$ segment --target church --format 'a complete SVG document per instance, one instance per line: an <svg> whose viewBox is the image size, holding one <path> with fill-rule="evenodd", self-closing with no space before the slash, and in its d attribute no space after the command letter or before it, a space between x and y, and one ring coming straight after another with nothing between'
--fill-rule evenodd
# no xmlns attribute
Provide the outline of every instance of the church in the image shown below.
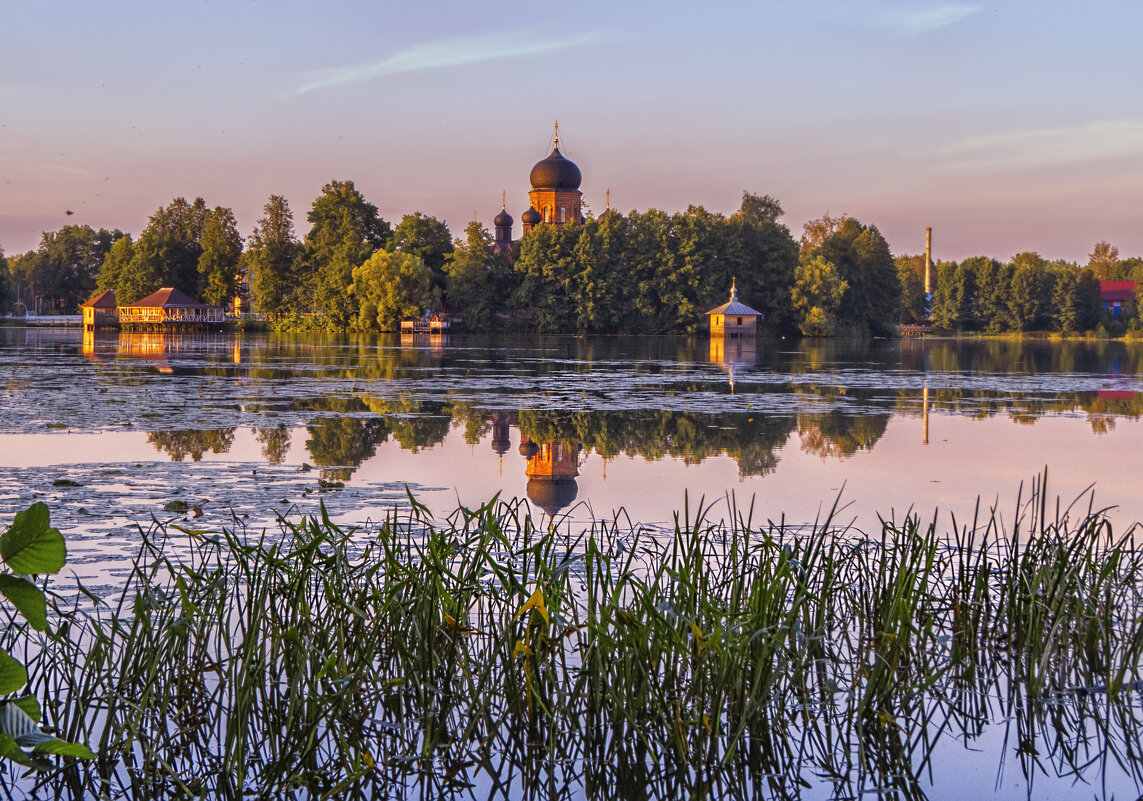
<svg viewBox="0 0 1143 801"><path fill-rule="evenodd" d="M568 222L585 222L582 212L581 171L577 165L562 154L559 149L559 129L557 121L555 128L554 145L551 154L534 165L530 173L531 189L529 193L530 206L521 216L524 236L541 222L561 226ZM494 219L494 246L497 252L508 253L512 247L512 231L514 220L506 210L506 201L502 199L502 210Z"/></svg>

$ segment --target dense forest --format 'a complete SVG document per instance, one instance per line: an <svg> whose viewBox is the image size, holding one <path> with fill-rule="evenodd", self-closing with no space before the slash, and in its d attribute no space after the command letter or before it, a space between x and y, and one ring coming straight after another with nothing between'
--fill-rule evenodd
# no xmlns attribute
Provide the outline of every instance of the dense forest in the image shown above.
<svg viewBox="0 0 1143 801"><path fill-rule="evenodd" d="M937 331L994 333L1038 331L1121 333L1142 327L1138 318L1113 319L1101 306L1099 280L1131 280L1143 287L1143 258L1122 259L1110 243L1097 243L1086 265L1047 260L1030 251L1003 262L986 256L934 264L931 298L925 297L922 256L894 256L877 227L846 216L824 216L805 225L800 241L780 221L783 211L777 199L744 192L740 210L728 216L692 206L682 212L609 210L579 224L538 226L507 253L497 252L487 227L474 219L457 239L443 221L419 212L405 215L395 226L384 220L349 180L326 184L308 212L309 232L299 239L287 199L271 195L251 233L242 237L231 209L178 198L155 212L139 236L75 225L44 233L39 248L0 260L0 311L17 310L17 301L41 313L70 313L95 292L113 288L120 303L134 302L162 286L175 286L211 304L225 305L243 288L253 309L279 330L395 331L400 321L432 311L446 313L472 331L514 330L575 333L691 333L703 329L706 311L724 301L733 278L742 300L763 313L763 330L812 336L891 335L899 323L930 320Z"/></svg>

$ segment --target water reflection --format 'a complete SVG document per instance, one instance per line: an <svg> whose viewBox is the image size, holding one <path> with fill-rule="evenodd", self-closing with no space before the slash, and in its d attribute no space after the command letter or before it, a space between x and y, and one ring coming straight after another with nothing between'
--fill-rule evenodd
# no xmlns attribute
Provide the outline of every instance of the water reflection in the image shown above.
<svg viewBox="0 0 1143 801"><path fill-rule="evenodd" d="M830 471L807 486L818 500L855 476L837 465L891 461L897 466L880 477L879 486L908 485L915 474L909 462L931 460L929 482L943 482L964 459L1003 452L1012 485L1049 463L1064 461L1089 474L1083 484L1113 480L1122 472L1097 454L1113 449L1090 438L1092 433L1121 442L1125 425L1143 416L1143 345L1123 342L910 339L898 342L708 340L675 338L551 339L454 337L404 346L399 337L116 334L104 332L2 329L0 338L0 436L26 433L147 431L151 446L165 458L210 461L229 452L271 465L311 463L326 480L359 480L362 470L391 482L403 478L379 467L382 452L396 454L405 474L413 472L404 454L415 454L438 467L422 484L459 486L471 476L431 456L455 435L475 450L467 471L503 478L490 492L517 486L519 496L527 495L512 443L574 443L579 450L576 500L599 498L598 474L614 465L618 475L653 474L655 465L670 461L685 465L697 479L732 460L735 475L718 479L721 488L803 469L801 455ZM1014 422L1042 437L1031 445L1006 445L1017 433L989 427L985 443L972 444L986 429L965 421ZM889 435L896 425L909 427L911 451ZM692 479L672 485L675 504ZM928 443L932 454L923 457L915 446ZM1077 442L1090 457L1077 460Z"/></svg>
<svg viewBox="0 0 1143 801"><path fill-rule="evenodd" d="M552 519L575 501L578 491L576 478L579 474L579 460L582 447L580 443L569 439L557 440L538 445L524 434L521 439L520 452L527 460L525 473L528 478L527 487L527 497Z"/></svg>

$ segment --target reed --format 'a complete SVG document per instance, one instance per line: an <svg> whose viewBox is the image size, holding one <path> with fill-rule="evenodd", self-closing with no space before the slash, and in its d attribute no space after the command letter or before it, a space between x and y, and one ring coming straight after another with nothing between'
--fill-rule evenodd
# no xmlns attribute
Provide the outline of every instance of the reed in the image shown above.
<svg viewBox="0 0 1143 801"><path fill-rule="evenodd" d="M1025 775L1115 768L1137 784L1140 720L1125 696L1139 687L1143 564L1131 531L1117 537L1098 510L1057 509L1049 520L1044 486L1039 482L1009 527L996 510L944 532L911 516L869 535L834 527L831 516L809 531L752 521L754 510L734 507L718 518L706 503L684 507L667 533L635 524L620 514L575 534L537 529L525 505L495 500L437 523L416 500L372 530L344 530L322 516L282 523L279 531L253 536L239 528L213 533L156 525L145 531L129 579L116 597L99 599L84 590L56 599L57 632L25 644L23 655L46 722L65 739L89 744L96 760L64 760L54 770L23 779L10 771L0 780L9 790L60 798L371 797L679 797L724 792L729 798L794 797L825 775L838 795L888 787L901 798L922 797L933 750L959 737L970 742L1006 715ZM9 627L4 646L30 634Z"/></svg>

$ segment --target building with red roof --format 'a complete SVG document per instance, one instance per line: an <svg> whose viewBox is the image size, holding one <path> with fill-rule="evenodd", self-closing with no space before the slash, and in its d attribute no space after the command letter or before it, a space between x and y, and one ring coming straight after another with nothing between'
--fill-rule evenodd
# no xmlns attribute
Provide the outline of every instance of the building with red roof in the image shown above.
<svg viewBox="0 0 1143 801"><path fill-rule="evenodd" d="M1134 316L1136 308L1136 281L1100 281L1100 294L1103 308L1111 312L1114 319L1125 319Z"/></svg>
<svg viewBox="0 0 1143 801"><path fill-rule="evenodd" d="M224 307L204 304L173 287L165 287L134 303L117 307L119 323L122 328L140 330L167 330L218 326L225 322L226 316Z"/></svg>

